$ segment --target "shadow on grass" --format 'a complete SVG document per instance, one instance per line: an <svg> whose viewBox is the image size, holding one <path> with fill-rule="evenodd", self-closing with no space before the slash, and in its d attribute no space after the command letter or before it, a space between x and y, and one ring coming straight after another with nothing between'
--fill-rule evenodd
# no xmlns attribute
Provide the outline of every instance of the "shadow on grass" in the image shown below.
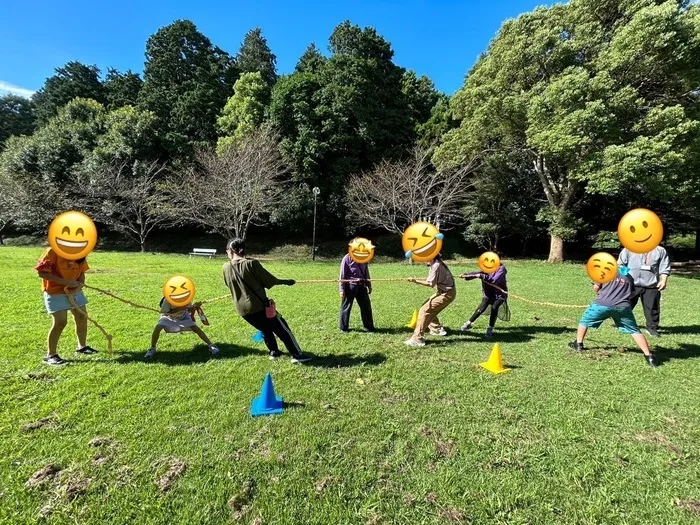
<svg viewBox="0 0 700 525"><path fill-rule="evenodd" d="M314 359L306 363L305 366L323 368L347 368L359 366L376 366L384 363L387 359L385 355L381 353L374 353L365 355L345 354L340 354L324 356L315 356Z"/></svg>
<svg viewBox="0 0 700 525"><path fill-rule="evenodd" d="M207 346L202 344L194 346L191 351L171 350L159 350L153 358L147 359L144 357L145 351L125 351L119 352L116 362L120 364L126 364L134 362L138 362L164 364L170 366L180 366L206 362L211 360L230 359L237 358L249 355L266 356L268 351L262 351L247 347L225 344L216 344L220 350L220 354L215 357L211 356Z"/></svg>
<svg viewBox="0 0 700 525"><path fill-rule="evenodd" d="M669 349L662 346L655 346L652 350L656 356L659 364L678 359L687 359L700 358L700 345L683 343L679 343L677 348ZM643 353L635 346L634 348L628 348L626 352L635 353Z"/></svg>
<svg viewBox="0 0 700 525"><path fill-rule="evenodd" d="M283 404L284 409L296 409L305 408L306 404L305 403L297 402L288 402L284 401Z"/></svg>
<svg viewBox="0 0 700 525"><path fill-rule="evenodd" d="M661 328L663 334L664 332L670 334L687 334L700 335L700 325L689 325L685 326L670 326Z"/></svg>

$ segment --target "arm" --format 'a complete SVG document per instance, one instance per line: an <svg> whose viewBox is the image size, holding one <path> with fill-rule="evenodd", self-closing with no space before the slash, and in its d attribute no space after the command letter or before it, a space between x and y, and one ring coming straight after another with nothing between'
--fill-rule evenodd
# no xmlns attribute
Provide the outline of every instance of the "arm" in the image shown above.
<svg viewBox="0 0 700 525"><path fill-rule="evenodd" d="M436 285L434 285L427 281L426 281L412 278L407 280L410 282L411 282L424 286L432 288Z"/></svg>
<svg viewBox="0 0 700 525"><path fill-rule="evenodd" d="M465 273L460 275L459 278L461 278L467 280L479 279L483 279L484 275L480 272L468 272L470 273Z"/></svg>
<svg viewBox="0 0 700 525"><path fill-rule="evenodd" d="M341 262L339 280L339 293L342 298L344 294L344 286L346 284L341 281L346 280L347 272L347 259L344 257Z"/></svg>
<svg viewBox="0 0 700 525"><path fill-rule="evenodd" d="M593 284L593 289L596 294L598 294L601 288L601 285L597 283Z"/></svg>
<svg viewBox="0 0 700 525"><path fill-rule="evenodd" d="M671 271L670 259L666 250L663 250L663 253L660 259L659 264L659 282L657 287L660 291L665 289L667 285L667 281Z"/></svg>
<svg viewBox="0 0 700 525"><path fill-rule="evenodd" d="M429 274L426 280L409 279L409 282L413 282L417 284L431 288L435 286L435 282L437 278L437 268L435 264L432 265Z"/></svg>
<svg viewBox="0 0 700 525"><path fill-rule="evenodd" d="M625 247L620 253L618 259L617 264L621 266L627 266L629 262L629 253Z"/></svg>
<svg viewBox="0 0 700 525"><path fill-rule="evenodd" d="M76 280L68 280L58 277L53 274L49 272L45 272L39 271L38 274L42 279L53 282L72 289L78 289L82 288L84 280L84 273Z"/></svg>
<svg viewBox="0 0 700 525"><path fill-rule="evenodd" d="M367 278L366 283L369 295L370 294L372 293L372 286L369 265L366 265L366 276Z"/></svg>

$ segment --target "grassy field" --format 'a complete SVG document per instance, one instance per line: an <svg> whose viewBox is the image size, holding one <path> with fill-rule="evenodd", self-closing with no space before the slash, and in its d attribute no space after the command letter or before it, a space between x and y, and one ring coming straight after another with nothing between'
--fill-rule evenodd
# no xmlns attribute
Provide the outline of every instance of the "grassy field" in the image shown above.
<svg viewBox="0 0 700 525"><path fill-rule="evenodd" d="M74 334L65 332L59 352L72 363L60 369L41 365L49 319L43 309L38 279L32 270L41 249L0 248L0 288L5 304L0 343L0 523L216 524L233 522L314 524L415 523L631 523L648 524L695 523L700 519L700 317L697 312L700 280L673 276L662 303L663 338L652 342L664 366L651 370L631 342L608 325L590 335L588 352L577 356L567 348L582 310L535 306L511 300L512 322L497 324L497 338L511 372L496 377L477 367L493 346L483 336L487 321L481 318L473 332L463 336L457 329L480 301L480 283L459 281L457 301L444 312L443 321L451 333L417 349L402 345L409 332L402 327L430 290L407 283L376 283L373 302L379 334L360 333L359 312L352 313L355 332L345 335L337 330L338 293L334 284L301 284L272 290L275 299L304 349L318 358L307 366L292 365L288 358L270 363L263 345L251 342L254 330L238 318L229 300L215 302L205 309L212 325L204 329L222 350L222 357L213 360L194 335L163 335L158 356L152 363L142 359L157 317L89 291L91 315L114 335L115 352L89 357L74 356ZM219 260L190 259L182 256L99 253L92 254L87 282L144 305L157 306L163 281L174 273L186 273L197 283L199 300L225 294ZM506 261L512 292L533 299L585 306L593 296L582 265L551 266L533 261ZM290 408L281 416L253 419L247 413L267 371ZM280 278L335 278L337 264L269 262L265 265ZM374 278L425 276L424 265L374 264ZM34 473L51 464L60 471L34 488L24 486ZM451 262L454 273L476 268L472 260ZM101 334L91 327L89 343L104 350Z"/></svg>

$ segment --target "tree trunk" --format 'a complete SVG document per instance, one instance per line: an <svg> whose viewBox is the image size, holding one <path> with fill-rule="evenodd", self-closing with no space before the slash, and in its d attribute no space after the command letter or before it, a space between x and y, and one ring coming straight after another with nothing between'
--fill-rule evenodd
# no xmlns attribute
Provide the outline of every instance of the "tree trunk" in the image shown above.
<svg viewBox="0 0 700 525"><path fill-rule="evenodd" d="M142 238L140 242L140 249L141 253L145 253L145 239Z"/></svg>
<svg viewBox="0 0 700 525"><path fill-rule="evenodd" d="M550 250L548 260L549 263L559 263L564 261L564 241L561 237L551 234L550 237L551 240L550 245Z"/></svg>
<svg viewBox="0 0 700 525"><path fill-rule="evenodd" d="M696 228L695 239L695 252L696 254L700 254L700 228L698 228L697 230Z"/></svg>

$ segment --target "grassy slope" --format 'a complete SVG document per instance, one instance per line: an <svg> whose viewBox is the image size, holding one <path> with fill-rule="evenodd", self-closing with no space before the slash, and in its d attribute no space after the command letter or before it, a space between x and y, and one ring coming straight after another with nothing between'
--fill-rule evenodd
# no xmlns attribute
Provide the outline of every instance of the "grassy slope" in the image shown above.
<svg viewBox="0 0 700 525"><path fill-rule="evenodd" d="M517 369L497 377L478 369L492 346L483 339L484 318L470 335L451 335L418 350L402 345L406 335L400 328L430 291L408 283L376 284L373 301L379 334L339 334L336 328L339 299L334 285L299 285L272 291L304 349L320 357L313 366L294 366L286 359L270 364L261 345L250 342L254 330L239 319L227 300L205 308L212 325L205 330L222 347L223 357L212 361L193 335L163 335L160 354L153 364L142 361L156 317L90 292L91 314L114 334L116 353L84 358L73 357L74 337L67 332L59 352L75 361L68 367L47 370L40 364L48 322L32 267L40 250L24 248L0 248L0 291L6 302L0 344L0 523L33 523L46 505L50 523L226 523L233 519L227 503L233 496L243 521L263 523L447 523L451 522L552 523L692 523L695 516L673 501L700 499L699 320L695 306L700 293L700 280L673 278L663 301L663 325L670 333L656 347L666 363L655 371L645 366L641 354L616 350L632 343L607 325L591 334L588 355L574 355L566 349L581 311L511 303L513 321L496 326L506 362ZM164 278L181 271L195 279L199 300L224 294L219 260L190 259L182 256L94 253L88 282L143 304L157 306ZM585 305L592 295L582 266L518 262L508 264L511 289L523 297ZM266 372L271 370L278 394L294 405L281 417L250 419L248 407ZM479 283L458 283L458 300L443 314L446 327L457 329L479 301ZM331 263L267 263L272 272L286 278L334 278L338 269ZM61 478L34 490L23 487L30 475L50 462L67 471ZM374 278L423 276L424 266L373 265ZM188 466L167 493L155 487L173 457ZM44 417L54 417L53 425L26 433L20 426ZM70 484L90 479L86 491L70 501ZM90 439L107 435L115 442L100 449L88 446ZM474 268L474 261L452 264L454 273ZM104 349L100 334L91 328L90 343ZM92 464L98 453L108 457L102 465Z"/></svg>

